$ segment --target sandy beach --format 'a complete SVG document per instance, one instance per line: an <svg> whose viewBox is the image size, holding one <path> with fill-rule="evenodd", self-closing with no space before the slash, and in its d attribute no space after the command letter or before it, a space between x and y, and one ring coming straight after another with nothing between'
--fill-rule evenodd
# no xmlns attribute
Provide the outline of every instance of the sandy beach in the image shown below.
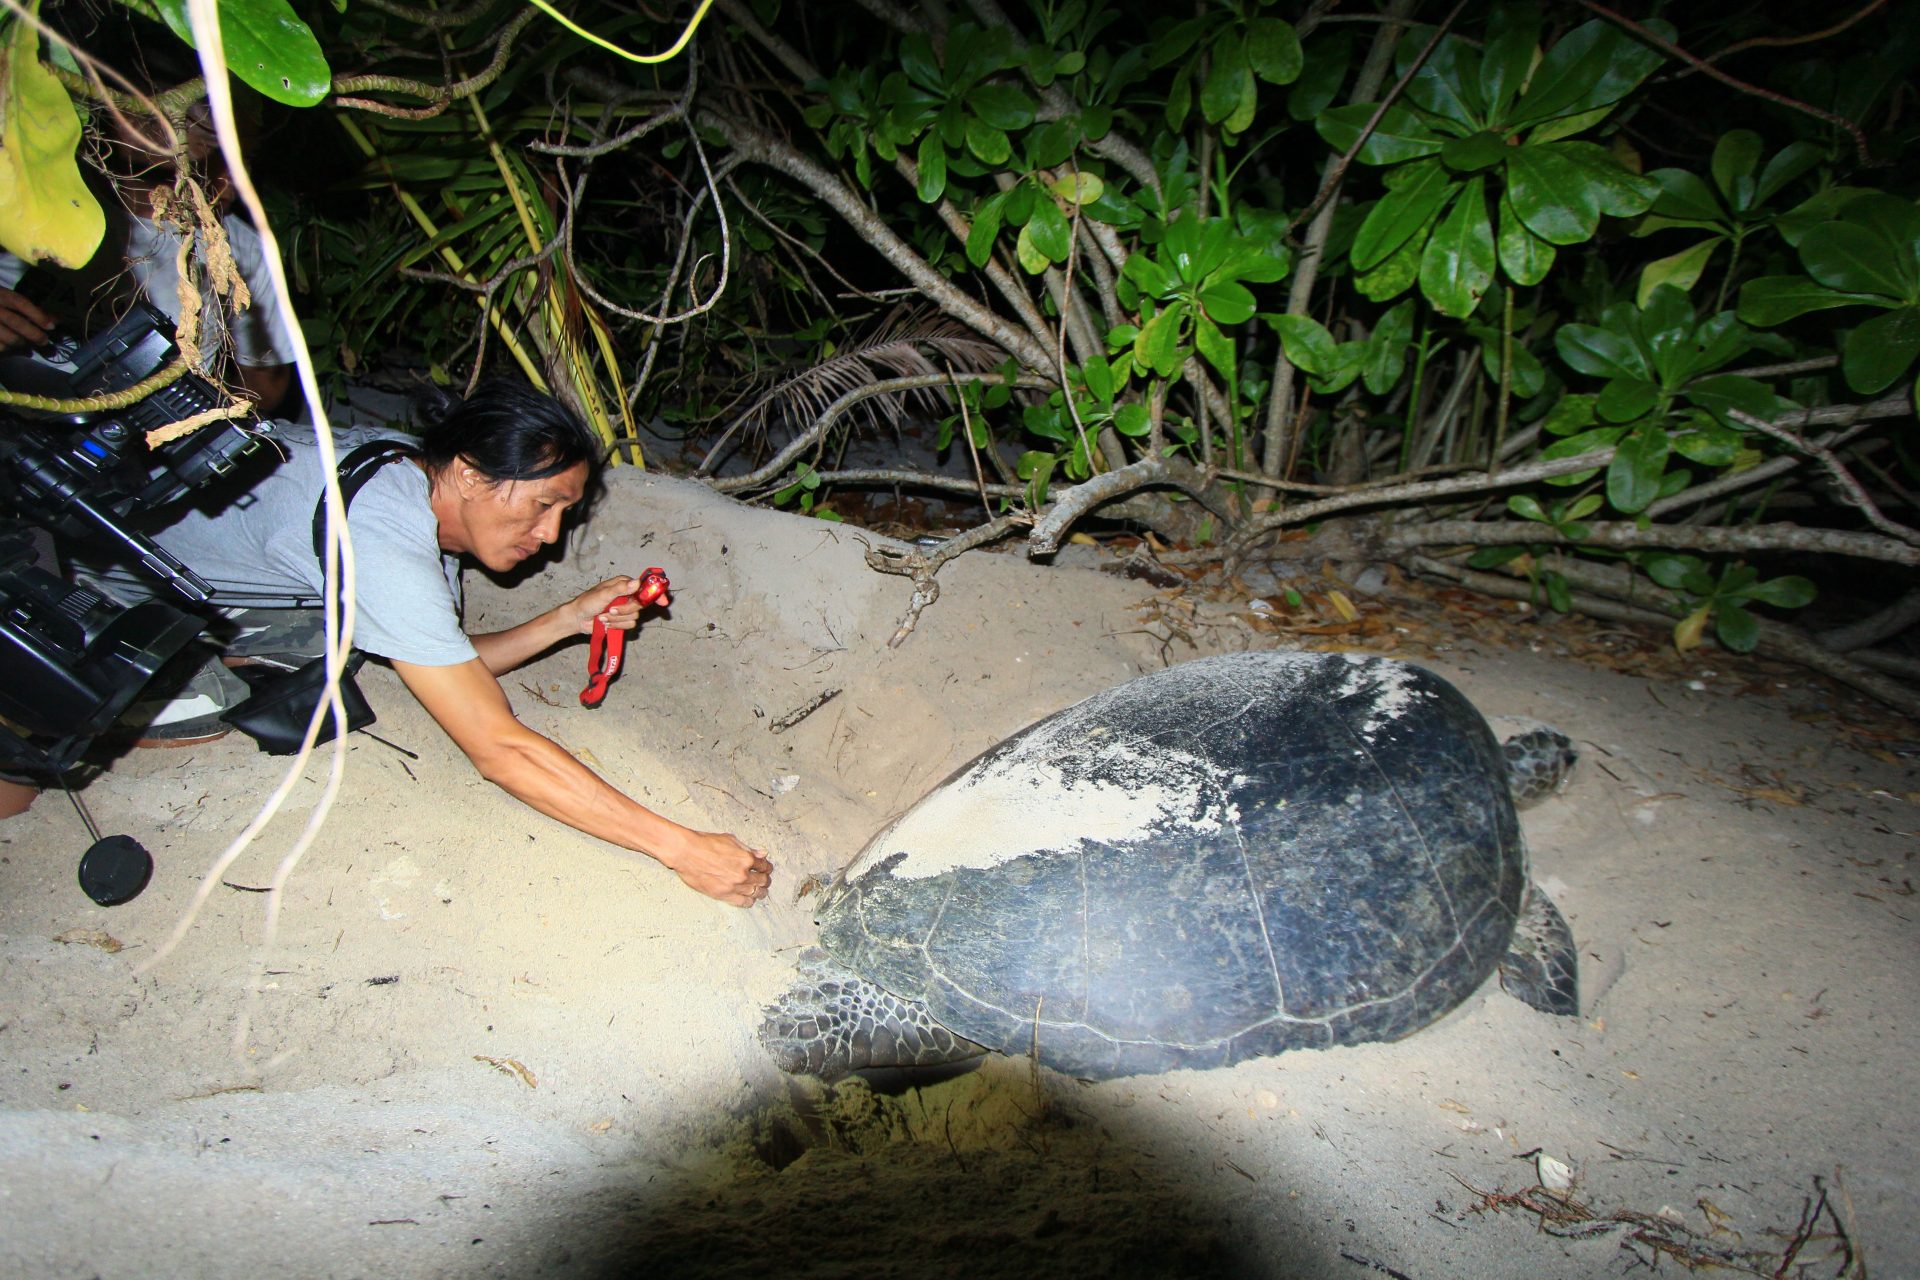
<svg viewBox="0 0 1920 1280"><path fill-rule="evenodd" d="M153 883L126 906L97 908L74 883L85 830L58 793L0 825L0 1268L9 1277L966 1276L1578 1277L1681 1272L1690 1260L1786 1276L1920 1276L1916 1124L1901 1101L1920 1089L1920 730L1799 671L1705 650L1678 660L1656 643L1487 601L1468 607L1373 576L1341 590L1360 621L1316 609L1325 581L1300 579L1304 608L1277 607L1271 579L1158 585L1087 546L1044 568L1013 554L968 554L941 570L939 598L893 648L912 584L867 567L861 530L729 502L696 483L625 469L573 545L507 584L468 574L469 629L512 623L613 574L663 565L675 585L671 615L647 620L602 708L580 707L586 645L567 646L503 681L520 717L647 805L693 827L732 831L771 854L777 869L770 901L746 913L696 896L667 871L547 820L485 783L384 666L361 674L385 742L351 737L337 802L286 885L270 939L266 888L320 801L332 756L316 752L278 815L220 879L179 947L153 963L210 868L286 772L245 738L122 755L83 792L103 831L132 833L155 855ZM1568 917L1581 951L1583 1014L1551 1019L1489 987L1410 1039L1088 1085L1006 1057L940 1081L856 1080L830 1089L774 1071L753 1031L813 934L812 891L930 786L1011 731L1131 676L1209 653L1306 645L1395 653L1438 670L1492 719L1546 720L1573 737L1584 755L1564 792L1522 815L1536 876Z"/></svg>

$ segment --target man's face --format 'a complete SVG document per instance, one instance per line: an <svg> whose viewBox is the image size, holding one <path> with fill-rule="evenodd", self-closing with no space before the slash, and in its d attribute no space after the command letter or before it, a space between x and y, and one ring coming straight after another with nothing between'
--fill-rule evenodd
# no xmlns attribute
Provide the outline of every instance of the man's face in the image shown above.
<svg viewBox="0 0 1920 1280"><path fill-rule="evenodd" d="M585 461L554 475L538 479L492 482L464 459L457 459L451 469L457 506L455 519L441 521L440 542L446 550L471 554L488 568L498 572L510 570L559 539L565 512L582 500L589 471Z"/></svg>

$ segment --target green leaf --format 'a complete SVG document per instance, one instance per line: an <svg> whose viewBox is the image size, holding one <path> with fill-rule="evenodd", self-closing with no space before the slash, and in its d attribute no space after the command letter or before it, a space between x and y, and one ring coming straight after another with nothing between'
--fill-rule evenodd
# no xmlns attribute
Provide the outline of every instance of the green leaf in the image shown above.
<svg viewBox="0 0 1920 1280"><path fill-rule="evenodd" d="M1597 397L1590 394L1568 394L1561 397L1541 422L1542 430L1548 434L1559 436L1566 436L1589 427L1595 423L1595 406Z"/></svg>
<svg viewBox="0 0 1920 1280"><path fill-rule="evenodd" d="M1357 271L1371 270L1404 245L1433 220L1450 196L1461 188L1458 180L1452 177L1438 159L1423 159L1398 170L1399 184L1373 206L1355 237L1350 256Z"/></svg>
<svg viewBox="0 0 1920 1280"><path fill-rule="evenodd" d="M1690 460L1709 467L1729 467L1738 457L1742 444L1742 437L1738 432L1716 422L1708 421L1702 425L1674 434L1673 443L1674 450Z"/></svg>
<svg viewBox="0 0 1920 1280"><path fill-rule="evenodd" d="M1237 325L1252 317L1256 306L1253 294L1241 284L1230 280L1203 287L1196 296L1210 318L1222 325Z"/></svg>
<svg viewBox="0 0 1920 1280"><path fill-rule="evenodd" d="M1642 510L1659 496L1661 480L1671 451L1667 433L1656 426L1648 425L1634 430L1621 440L1607 472L1607 491L1609 500L1615 508L1626 514L1633 514Z"/></svg>
<svg viewBox="0 0 1920 1280"><path fill-rule="evenodd" d="M1824 149L1815 143L1800 141L1789 144L1770 160L1759 177L1753 201L1757 205L1768 200L1782 188L1820 163L1825 155Z"/></svg>
<svg viewBox="0 0 1920 1280"><path fill-rule="evenodd" d="M1713 254L1724 241L1723 237L1715 236L1670 256L1653 261L1643 266L1636 294L1636 304L1644 307L1655 289L1663 284L1688 291L1698 282Z"/></svg>
<svg viewBox="0 0 1920 1280"><path fill-rule="evenodd" d="M1631 39L1606 22L1595 19L1567 33L1543 57L1509 119L1517 124L1591 111L1620 101L1664 60L1662 54ZM1657 20L1646 25L1669 39L1674 32L1670 24Z"/></svg>
<svg viewBox="0 0 1920 1280"><path fill-rule="evenodd" d="M1754 616L1738 605L1723 601L1716 604L1714 612L1716 633L1721 643L1730 650L1740 653L1751 653L1758 643L1758 623Z"/></svg>
<svg viewBox="0 0 1920 1280"><path fill-rule="evenodd" d="M1137 400L1119 406L1115 411L1112 419L1115 430L1124 436L1136 438L1149 434L1151 427L1151 417L1148 408Z"/></svg>
<svg viewBox="0 0 1920 1280"><path fill-rule="evenodd" d="M1079 129L1073 121L1064 119L1049 122L1027 134L1025 140L1026 155L1029 168L1051 168L1063 164L1072 153L1079 140Z"/></svg>
<svg viewBox="0 0 1920 1280"><path fill-rule="evenodd" d="M1142 329L1134 345L1135 359L1164 379L1175 376L1185 358L1180 346L1181 332L1188 310L1186 303L1176 301L1159 312Z"/></svg>
<svg viewBox="0 0 1920 1280"><path fill-rule="evenodd" d="M1088 390L1104 408L1110 409L1113 403L1115 391L1113 372L1109 362L1096 357L1082 367L1082 376Z"/></svg>
<svg viewBox="0 0 1920 1280"><path fill-rule="evenodd" d="M1477 177L1468 182L1453 206L1430 237L1421 261L1420 278L1422 292L1441 314L1458 319L1472 315L1492 280L1495 268L1495 250L1492 226L1487 214L1484 177Z"/></svg>
<svg viewBox="0 0 1920 1280"><path fill-rule="evenodd" d="M918 151L918 172L917 195L923 203L936 203L945 191L947 176L947 164L944 146L936 133L930 132L921 139Z"/></svg>
<svg viewBox="0 0 1920 1280"><path fill-rule="evenodd" d="M1006 164L1012 157L1011 141L1006 133L977 117L968 117L965 122L965 136L967 149L986 165L996 167Z"/></svg>
<svg viewBox="0 0 1920 1280"><path fill-rule="evenodd" d="M966 243L966 257L976 267L984 267L991 255L993 244L1000 231L1007 194L1003 192L989 197L976 209Z"/></svg>
<svg viewBox="0 0 1920 1280"><path fill-rule="evenodd" d="M1660 186L1651 212L1661 218L1702 226L1716 226L1724 221L1726 214L1717 198L1704 181L1689 171L1664 167L1645 176Z"/></svg>
<svg viewBox="0 0 1920 1280"><path fill-rule="evenodd" d="M1848 384L1854 391L1864 394L1875 394L1892 384L1909 367L1920 352L1920 306L1908 306L1869 319L1850 332L1843 345L1842 370Z"/></svg>
<svg viewBox="0 0 1920 1280"><path fill-rule="evenodd" d="M1070 250L1072 235L1070 223L1053 199L1048 197L1037 200L1026 230L1031 233L1033 245L1052 262L1064 262Z"/></svg>
<svg viewBox="0 0 1920 1280"><path fill-rule="evenodd" d="M1572 607L1570 586L1563 575L1556 572L1549 571L1542 575L1542 582L1546 589L1549 606L1557 613L1569 613Z"/></svg>
<svg viewBox="0 0 1920 1280"><path fill-rule="evenodd" d="M1047 188L1062 200L1074 205L1085 205L1099 200L1106 190L1105 183L1098 175L1090 173L1073 173L1062 176Z"/></svg>
<svg viewBox="0 0 1920 1280"><path fill-rule="evenodd" d="M1406 91L1407 101L1445 122L1446 132L1470 133L1486 124L1484 105L1479 97L1479 55L1477 50L1457 37L1447 36L1437 43L1409 82ZM1400 45L1401 67L1405 67L1413 50L1422 45L1403 40Z"/></svg>
<svg viewBox="0 0 1920 1280"><path fill-rule="evenodd" d="M1655 553L1647 556L1641 566L1656 583L1670 590L1685 591L1696 596L1703 596L1711 592L1711 583L1706 577L1703 564L1697 557L1671 553Z"/></svg>
<svg viewBox="0 0 1920 1280"><path fill-rule="evenodd" d="M931 93L944 95L946 88L945 76L928 37L919 33L908 34L900 43L899 53L902 69L914 83Z"/></svg>
<svg viewBox="0 0 1920 1280"><path fill-rule="evenodd" d="M266 97L291 106L304 107L317 105L331 89L331 71L311 28L297 16L286 0L223 0L218 9L226 62L231 73ZM197 49L186 13L186 0L156 0L155 6L164 22L188 45Z"/></svg>
<svg viewBox="0 0 1920 1280"><path fill-rule="evenodd" d="M1391 390L1404 371L1407 350L1412 340L1414 312L1414 302L1410 299L1397 305L1382 316L1367 340L1363 379L1368 390L1376 395L1382 395Z"/></svg>
<svg viewBox="0 0 1920 1280"><path fill-rule="evenodd" d="M1602 390L1595 406L1596 413L1603 422L1624 423L1635 422L1653 410L1659 399L1659 388L1649 381L1636 377L1618 377L1609 381Z"/></svg>
<svg viewBox="0 0 1920 1280"><path fill-rule="evenodd" d="M1200 102L1203 117L1211 123L1219 124L1240 110L1244 98L1255 93L1253 73L1249 65L1245 46L1237 40L1223 39L1213 45L1212 65L1201 89Z"/></svg>
<svg viewBox="0 0 1920 1280"><path fill-rule="evenodd" d="M1746 323L1763 326L1776 325L1810 312L1852 305L1887 306L1887 299L1879 295L1847 293L1830 289L1799 276L1768 276L1748 281L1741 288L1736 310L1740 319Z"/></svg>
<svg viewBox="0 0 1920 1280"><path fill-rule="evenodd" d="M1351 59L1352 38L1345 35L1324 35L1327 28L1323 26L1315 34L1311 49L1307 51L1302 73L1295 81L1287 102L1288 113L1293 120L1314 120L1327 110L1337 95Z"/></svg>
<svg viewBox="0 0 1920 1280"><path fill-rule="evenodd" d="M1712 414L1715 418L1730 426L1726 412L1733 408L1766 421L1778 416L1785 406L1769 387L1755 379L1735 374L1722 374L1697 379L1689 383L1682 393L1688 401Z"/></svg>
<svg viewBox="0 0 1920 1280"><path fill-rule="evenodd" d="M1295 366L1310 374L1323 375L1332 372L1336 366L1336 343L1331 334L1317 321L1307 316L1292 314L1279 314L1264 317L1280 337L1286 358Z"/></svg>
<svg viewBox="0 0 1920 1280"><path fill-rule="evenodd" d="M1481 131L1467 137L1449 140L1441 149L1440 158L1447 168L1460 173L1475 173L1497 166L1505 161L1510 150L1503 137L1493 132Z"/></svg>
<svg viewBox="0 0 1920 1280"><path fill-rule="evenodd" d="M1275 85L1288 85L1294 83L1301 73L1304 61L1302 48L1294 28L1287 22L1273 18L1257 18L1248 24L1246 42L1248 60L1252 70L1259 78Z"/></svg>
<svg viewBox="0 0 1920 1280"><path fill-rule="evenodd" d="M82 134L81 119L62 84L38 61L39 33L29 21L14 19L0 79L0 244L27 263L46 260L68 267L80 267L93 257L106 232L103 209L83 181L75 158Z"/></svg>
<svg viewBox="0 0 1920 1280"><path fill-rule="evenodd" d="M1603 378L1636 377L1651 380L1652 372L1641 353L1630 338L1611 329L1570 323L1561 327L1555 334L1555 346L1563 361L1581 373Z"/></svg>
<svg viewBox="0 0 1920 1280"><path fill-rule="evenodd" d="M1389 108L1357 154L1359 162L1371 165L1387 165L1437 154L1444 144L1445 138L1436 133L1414 112L1396 105ZM1343 154L1361 138L1361 131L1372 117L1377 105L1363 103L1344 106L1325 111L1316 120L1316 127L1325 142Z"/></svg>
<svg viewBox="0 0 1920 1280"><path fill-rule="evenodd" d="M1796 575L1788 575L1757 583L1747 591L1748 597L1773 606L1783 608L1800 608L1812 602L1818 594L1816 585L1809 579Z"/></svg>
<svg viewBox="0 0 1920 1280"><path fill-rule="evenodd" d="M1479 70L1479 89L1490 119L1500 120L1521 89L1532 67L1539 40L1540 18L1536 7L1529 3L1503 3L1496 6L1488 24Z"/></svg>
<svg viewBox="0 0 1920 1280"><path fill-rule="evenodd" d="M1517 494L1509 497L1506 504L1509 511L1527 520L1544 523L1550 523L1548 515L1538 500L1531 495Z"/></svg>
<svg viewBox="0 0 1920 1280"><path fill-rule="evenodd" d="M1217 370L1228 383L1232 384L1237 376L1234 346L1211 317L1203 312L1196 314L1195 333L1196 346L1202 357Z"/></svg>
<svg viewBox="0 0 1920 1280"><path fill-rule="evenodd" d="M1016 257L1023 269L1032 275L1039 275L1051 265L1051 259L1033 243L1033 227L1030 223L1022 227L1016 240Z"/></svg>
<svg viewBox="0 0 1920 1280"><path fill-rule="evenodd" d="M1035 105L1025 92L1011 84L990 83L977 86L966 95L965 101L970 110L981 119L996 129L1007 131L1023 129L1032 124L1035 117Z"/></svg>
<svg viewBox="0 0 1920 1280"><path fill-rule="evenodd" d="M1757 167L1762 149L1762 140L1756 132L1746 129L1733 129L1717 139L1711 158L1710 171L1714 182L1720 191L1730 197L1728 203L1736 212L1752 208L1753 189L1751 179Z"/></svg>
<svg viewBox="0 0 1920 1280"><path fill-rule="evenodd" d="M1526 548L1519 546L1505 546L1503 547L1485 547L1473 553L1467 560L1468 567L1478 569L1491 569L1510 563L1526 554Z"/></svg>
<svg viewBox="0 0 1920 1280"><path fill-rule="evenodd" d="M1174 275L1159 263L1142 252L1136 252L1130 255L1121 272L1123 278L1131 282L1143 293L1157 299L1164 299L1172 295L1178 285Z"/></svg>
<svg viewBox="0 0 1920 1280"><path fill-rule="evenodd" d="M1555 245L1579 244L1591 238L1598 225L1599 207L1582 171L1556 148L1530 145L1516 149L1507 161L1508 196L1518 217L1539 237Z"/></svg>
<svg viewBox="0 0 1920 1280"><path fill-rule="evenodd" d="M1515 213L1508 192L1503 189L1499 204L1498 247L1500 264L1514 284L1529 286L1540 283L1550 272L1557 255L1557 248L1531 232Z"/></svg>
<svg viewBox="0 0 1920 1280"><path fill-rule="evenodd" d="M1358 274L1354 281L1356 290L1370 301L1383 302L1391 299L1406 291L1417 280L1425 237L1417 235L1378 266L1370 271Z"/></svg>
<svg viewBox="0 0 1920 1280"><path fill-rule="evenodd" d="M1913 300L1917 288L1912 272L1910 246L1896 246L1876 230L1847 221L1834 221L1815 227L1802 239L1799 250L1803 265L1812 279L1829 288L1845 292L1876 294L1895 299Z"/></svg>

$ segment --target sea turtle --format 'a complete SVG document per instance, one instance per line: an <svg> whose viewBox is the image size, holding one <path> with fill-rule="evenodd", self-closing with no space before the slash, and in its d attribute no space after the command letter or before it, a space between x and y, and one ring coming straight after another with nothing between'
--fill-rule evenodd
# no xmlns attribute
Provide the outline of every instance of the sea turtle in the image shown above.
<svg viewBox="0 0 1920 1280"><path fill-rule="evenodd" d="M1575 759L1568 739L1539 727L1501 746L1466 697L1438 675L1404 662L1363 655L1261 652L1199 659L1126 682L1035 723L963 767L877 836L822 895L820 945L803 954L797 984L768 1009L759 1036L783 1070L830 1079L866 1067L935 1065L993 1051L1036 1054L1047 1066L1084 1079L1223 1065L1287 1050L1402 1038L1463 1002L1498 966L1506 990L1545 1012L1573 1016L1578 1010L1572 933L1530 876L1515 807L1553 791Z"/></svg>

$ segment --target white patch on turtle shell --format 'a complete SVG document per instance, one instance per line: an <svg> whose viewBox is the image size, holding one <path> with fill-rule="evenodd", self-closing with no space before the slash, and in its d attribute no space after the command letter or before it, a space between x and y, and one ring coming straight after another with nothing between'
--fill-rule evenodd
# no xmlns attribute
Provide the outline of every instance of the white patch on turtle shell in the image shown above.
<svg viewBox="0 0 1920 1280"><path fill-rule="evenodd" d="M1419 687L1416 670L1404 664L1361 654L1345 654L1350 666L1346 678L1336 693L1337 699L1364 698L1371 700L1364 708L1365 718L1359 729L1360 736L1370 744L1384 726L1408 713L1429 694Z"/></svg>
<svg viewBox="0 0 1920 1280"><path fill-rule="evenodd" d="M1111 743L1096 753L1098 779L1081 775L1073 782L1060 764L1023 751L936 789L876 837L845 872L850 881L895 853L907 855L890 872L896 879L926 879L961 869L986 869L1020 857L1052 851L1071 852L1083 841L1123 845L1141 840L1154 830L1176 823L1186 832L1215 833L1240 820L1236 807L1221 803L1213 769L1194 757L1156 745L1149 753L1127 743Z"/></svg>

